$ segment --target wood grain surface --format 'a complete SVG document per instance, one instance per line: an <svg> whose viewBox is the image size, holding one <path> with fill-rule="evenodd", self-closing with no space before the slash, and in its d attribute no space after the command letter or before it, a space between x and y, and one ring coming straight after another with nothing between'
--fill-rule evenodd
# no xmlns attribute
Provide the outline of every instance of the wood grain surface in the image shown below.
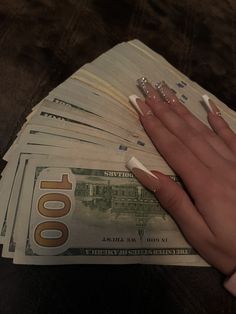
<svg viewBox="0 0 236 314"><path fill-rule="evenodd" d="M235 110L236 82L236 0L217 1L207 0L201 2L196 0L118 0L0 0L0 155L2 156L12 143L26 116L34 105L40 101L53 88L63 81L81 66L120 42L137 38L162 55L178 69L218 97ZM11 265L11 261L0 258L0 314L58 313L91 313L95 311L100 313L143 313L230 314L236 313L236 300L222 288L223 275L212 268L143 266L144 265L121 266L100 266L86 265L43 267ZM2 160L1 169L5 166Z"/></svg>

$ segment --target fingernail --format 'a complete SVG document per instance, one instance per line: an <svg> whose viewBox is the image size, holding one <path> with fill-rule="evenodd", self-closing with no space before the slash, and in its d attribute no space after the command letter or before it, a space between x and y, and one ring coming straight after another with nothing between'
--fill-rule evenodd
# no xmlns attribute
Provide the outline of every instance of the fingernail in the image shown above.
<svg viewBox="0 0 236 314"><path fill-rule="evenodd" d="M154 98L154 100L157 96L157 94L154 88L151 84L146 77L142 77L137 80L137 84L139 88L144 95L145 96L149 98Z"/></svg>
<svg viewBox="0 0 236 314"><path fill-rule="evenodd" d="M159 189L160 183L160 181L158 177L156 176L145 167L137 158L133 157L126 163L126 166L142 184L148 189L155 193Z"/></svg>
<svg viewBox="0 0 236 314"><path fill-rule="evenodd" d="M129 99L131 103L135 109L139 114L144 115L138 103L138 102L142 100L137 96L135 95L131 95L130 94Z"/></svg>
<svg viewBox="0 0 236 314"><path fill-rule="evenodd" d="M176 98L176 93L167 85L165 81L163 81L156 84L155 83L155 87L156 89L165 101L171 104L174 104L179 101L177 97Z"/></svg>
<svg viewBox="0 0 236 314"><path fill-rule="evenodd" d="M140 115L145 116L149 115L153 115L153 114L149 106L144 102L137 96L135 95L128 96L131 103L135 109Z"/></svg>
<svg viewBox="0 0 236 314"><path fill-rule="evenodd" d="M202 96L205 106L205 107L208 113L209 112L210 112L218 116L221 116L221 113L219 109L211 99L210 99L208 95L204 95Z"/></svg>

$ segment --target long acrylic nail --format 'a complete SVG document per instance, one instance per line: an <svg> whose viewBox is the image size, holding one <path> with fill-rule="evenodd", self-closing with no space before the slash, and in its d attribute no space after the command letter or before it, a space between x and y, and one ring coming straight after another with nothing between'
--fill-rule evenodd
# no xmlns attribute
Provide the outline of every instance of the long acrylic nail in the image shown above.
<svg viewBox="0 0 236 314"><path fill-rule="evenodd" d="M221 113L219 109L211 99L210 99L208 95L204 95L202 96L205 106L205 107L208 113L209 112L210 112L218 116L221 116Z"/></svg>
<svg viewBox="0 0 236 314"><path fill-rule="evenodd" d="M148 98L156 99L158 95L157 94L155 89L148 80L147 78L143 77L142 77L137 80L137 84L142 93Z"/></svg>
<svg viewBox="0 0 236 314"><path fill-rule="evenodd" d="M155 193L156 192L158 191L160 185L160 181L158 177L156 176L145 167L137 158L133 157L126 163L126 166L135 176L145 187Z"/></svg>
<svg viewBox="0 0 236 314"><path fill-rule="evenodd" d="M153 114L149 106L144 102L137 96L136 95L132 95L128 97L131 103L135 109L140 115L144 116L153 115Z"/></svg>
<svg viewBox="0 0 236 314"><path fill-rule="evenodd" d="M155 85L156 90L157 90L163 99L167 102L171 104L174 104L180 101L178 99L175 92L167 85L165 81L163 81L156 84Z"/></svg>

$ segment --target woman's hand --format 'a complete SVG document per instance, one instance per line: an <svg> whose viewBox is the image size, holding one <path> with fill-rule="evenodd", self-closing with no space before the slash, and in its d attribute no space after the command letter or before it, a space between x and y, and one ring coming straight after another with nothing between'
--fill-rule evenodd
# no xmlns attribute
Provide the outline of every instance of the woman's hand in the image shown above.
<svg viewBox="0 0 236 314"><path fill-rule="evenodd" d="M163 82L155 88L143 77L138 82L145 95L145 101L134 95L130 96L130 100L138 112L143 126L158 151L164 158L177 175L181 177L188 192L187 192L167 176L157 171L148 174L139 167L132 163L131 167L134 174L141 183L154 192L157 198L174 219L189 242L207 262L226 274L231 274L236 268L236 136L220 115L218 108L207 96L203 97L207 105L208 119L211 129L200 121L184 106L179 101L172 90Z"/></svg>

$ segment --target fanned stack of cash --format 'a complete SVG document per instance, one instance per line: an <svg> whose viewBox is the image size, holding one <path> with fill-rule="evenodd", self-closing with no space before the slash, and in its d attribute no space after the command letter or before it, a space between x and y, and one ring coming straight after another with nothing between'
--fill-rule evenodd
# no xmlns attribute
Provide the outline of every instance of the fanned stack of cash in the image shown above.
<svg viewBox="0 0 236 314"><path fill-rule="evenodd" d="M32 110L16 139L4 158L8 162L2 174L0 185L0 233L3 246L2 257L13 258L13 263L30 264L115 263L142 263L184 265L207 265L186 242L175 223L160 205L151 192L144 189L127 169L125 165L130 157L135 156L150 169L156 169L174 177L175 175L155 149L139 122L137 114L128 101L128 95L135 94L142 96L136 84L136 80L141 77L148 77L152 83L165 80L176 92L181 101L201 120L207 124L206 113L201 103L202 95L206 93L219 104L222 114L232 128L236 130L235 113L208 92L176 70L162 57L137 40L115 46L91 63L85 65L55 89Z"/></svg>

